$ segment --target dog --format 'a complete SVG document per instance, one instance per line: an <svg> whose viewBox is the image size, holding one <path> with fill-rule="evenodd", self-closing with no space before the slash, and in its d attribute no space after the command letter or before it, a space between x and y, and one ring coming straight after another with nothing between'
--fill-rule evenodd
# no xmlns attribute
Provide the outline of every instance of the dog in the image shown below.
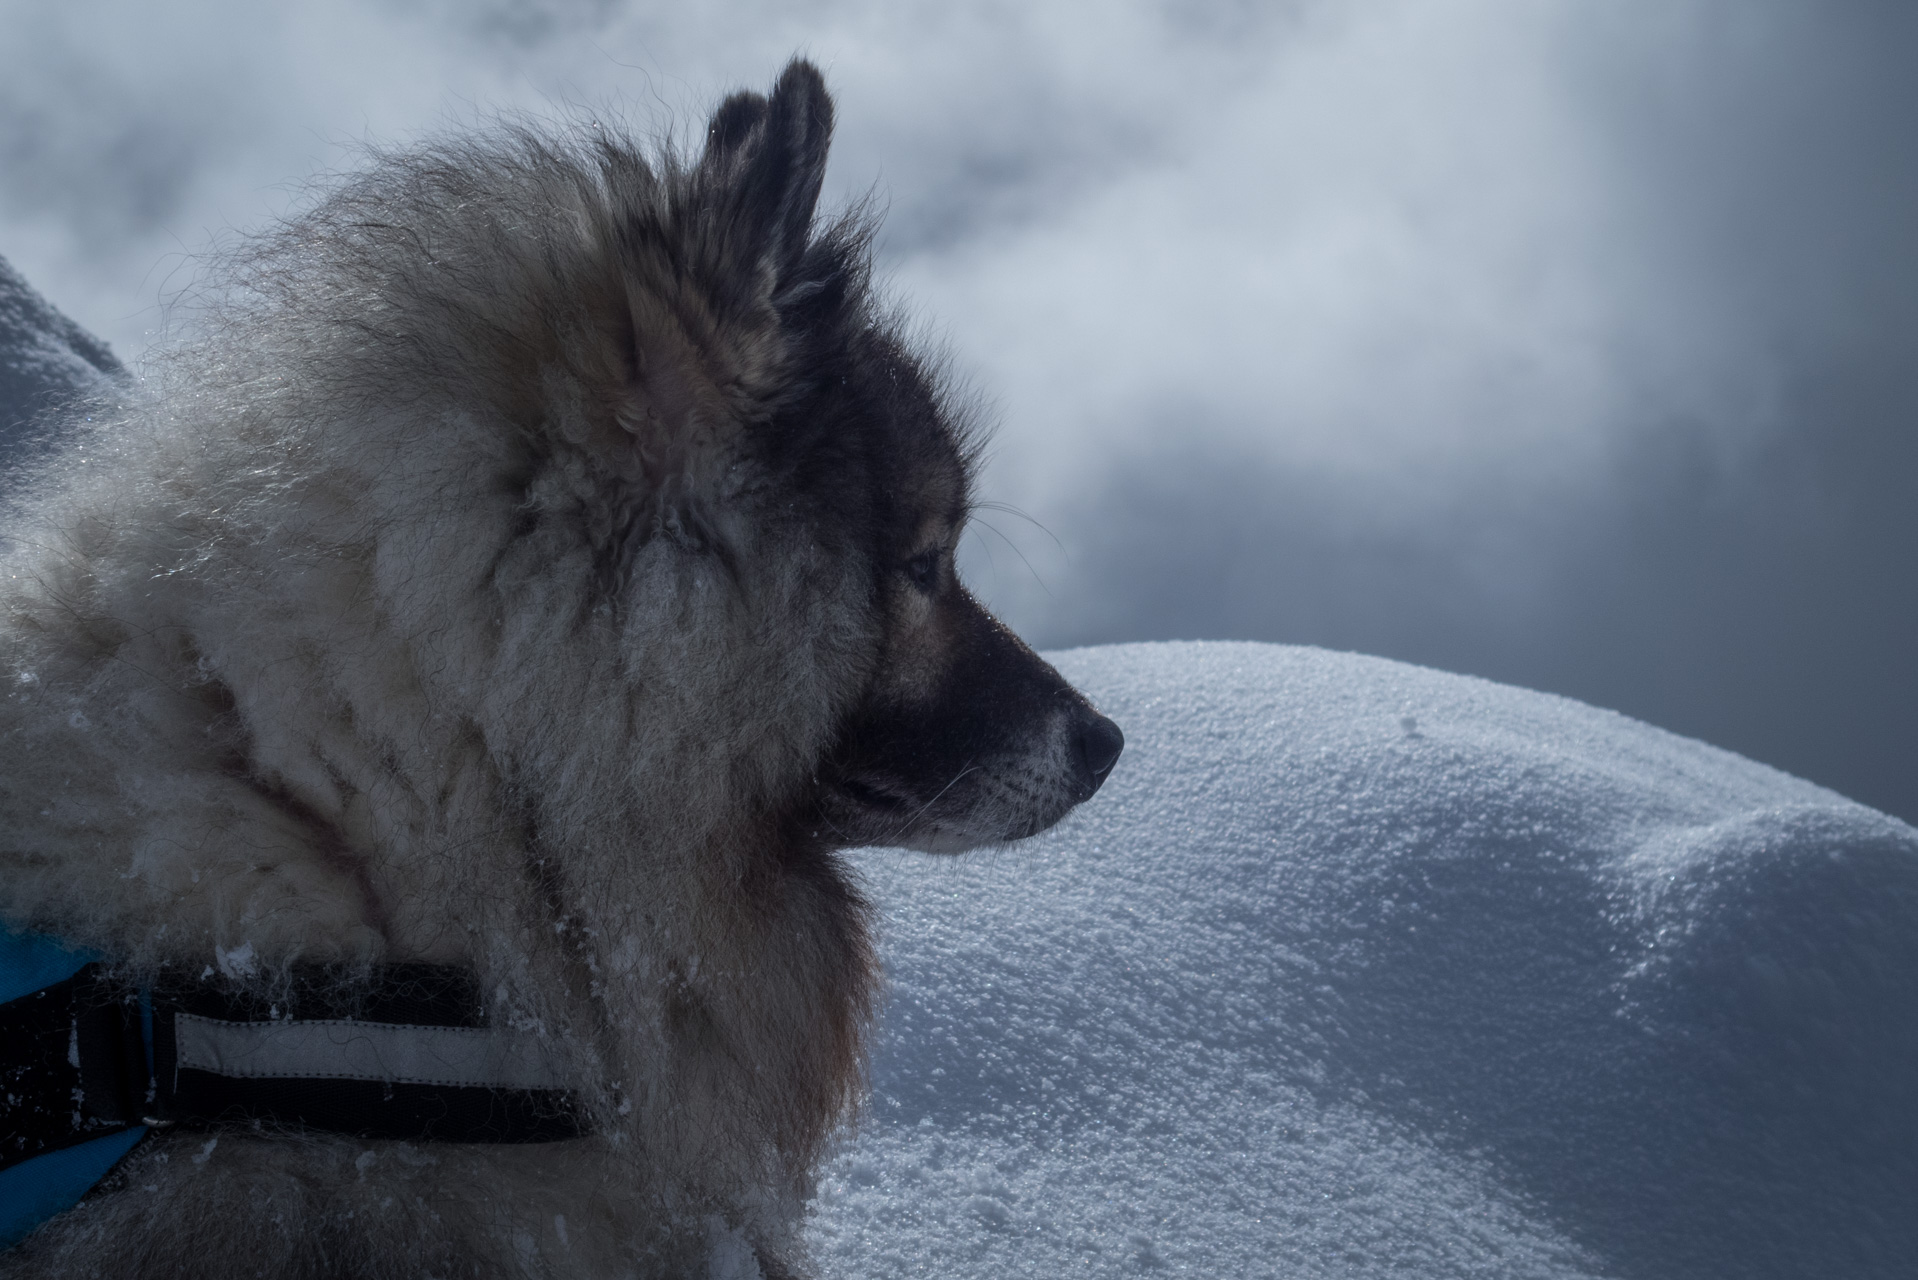
<svg viewBox="0 0 1918 1280"><path fill-rule="evenodd" d="M487 1021L564 1079L571 1137L498 1143L376 1138L273 1122L158 1122L105 1182L0 1258L3 1276L597 1276L809 1273L799 1222L814 1167L857 1104L877 983L867 903L839 852L876 843L949 854L1042 832L1097 790L1121 752L1123 734L968 594L954 575L980 436L971 413L874 290L868 214L817 215L834 109L819 71L796 59L767 94L737 92L716 109L701 147L642 146L609 125L514 126L375 156L295 218L226 254L191 337L153 359L138 403L79 433L22 484L0 588L0 782L6 923L94 953L102 981L129 995L172 977L260 1007L259 1022L192 1025L273 1029L313 973L340 999L398 969L463 974Z"/></svg>

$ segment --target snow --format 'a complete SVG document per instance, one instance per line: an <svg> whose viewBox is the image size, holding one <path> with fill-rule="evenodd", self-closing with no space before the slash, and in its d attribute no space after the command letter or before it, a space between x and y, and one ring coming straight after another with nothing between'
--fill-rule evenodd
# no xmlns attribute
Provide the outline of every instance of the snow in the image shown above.
<svg viewBox="0 0 1918 1280"><path fill-rule="evenodd" d="M216 963L221 973L230 979L242 979L252 976L258 966L253 943L249 941L229 950L216 945L215 950Z"/></svg>
<svg viewBox="0 0 1918 1280"><path fill-rule="evenodd" d="M41 297L4 258L0 258L0 458L17 458L33 419L80 394L107 394L126 373L104 343L91 336Z"/></svg>
<svg viewBox="0 0 1918 1280"><path fill-rule="evenodd" d="M882 850L857 856L882 915L891 994L879 1038L868 1118L824 1175L810 1230L825 1275L938 1276L1766 1277L1910 1275L1918 1229L1918 830L1774 770L1587 705L1377 659L1261 644L1128 645L1055 654L1057 665L1127 730L1128 750L1103 792L1052 834L996 852L947 860Z"/></svg>

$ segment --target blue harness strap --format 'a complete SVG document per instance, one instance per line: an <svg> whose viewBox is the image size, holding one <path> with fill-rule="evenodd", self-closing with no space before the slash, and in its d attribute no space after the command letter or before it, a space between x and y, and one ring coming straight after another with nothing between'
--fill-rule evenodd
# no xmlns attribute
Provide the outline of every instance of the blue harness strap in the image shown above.
<svg viewBox="0 0 1918 1280"><path fill-rule="evenodd" d="M80 973L95 959L45 936L0 930L0 1036L5 1036L4 1061L0 1061L0 1113L7 1121L0 1133L0 1250L11 1246L45 1220L72 1206L148 1133L145 1126L108 1119L86 1105L75 997ZM50 1098L66 1104L58 1111L41 1102Z"/></svg>
<svg viewBox="0 0 1918 1280"><path fill-rule="evenodd" d="M149 1131L143 1126L135 1126L25 1161L0 1172L0 1249L10 1248L40 1224L73 1206L111 1170Z"/></svg>

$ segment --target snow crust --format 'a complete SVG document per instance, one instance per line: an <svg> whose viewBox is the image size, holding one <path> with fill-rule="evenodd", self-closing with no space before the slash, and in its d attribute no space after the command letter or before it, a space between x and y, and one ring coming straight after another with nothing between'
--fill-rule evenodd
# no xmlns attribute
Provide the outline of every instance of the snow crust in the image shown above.
<svg viewBox="0 0 1918 1280"><path fill-rule="evenodd" d="M12 461L18 457L34 420L84 395L111 395L126 372L105 344L82 329L39 295L4 258L0 258L0 456Z"/></svg>
<svg viewBox="0 0 1918 1280"><path fill-rule="evenodd" d="M1910 1276L1918 1232L1918 830L1776 770L1581 703L1372 658L1263 644L1116 646L1054 654L1055 663L1126 729L1128 750L1103 792L1052 834L996 852L943 860L881 849L857 858L882 913L891 995L879 1040L870 1115L824 1176L810 1228L823 1272L843 1276L1725 1277Z"/></svg>

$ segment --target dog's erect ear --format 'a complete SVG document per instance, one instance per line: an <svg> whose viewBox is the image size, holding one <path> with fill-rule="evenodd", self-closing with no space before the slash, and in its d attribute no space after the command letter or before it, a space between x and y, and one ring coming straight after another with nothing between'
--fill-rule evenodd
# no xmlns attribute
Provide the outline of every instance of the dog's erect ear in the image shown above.
<svg viewBox="0 0 1918 1280"><path fill-rule="evenodd" d="M683 530L699 497L712 491L725 456L724 442L741 419L741 400L755 401L781 382L780 299L790 305L820 194L832 127L832 104L819 70L801 59L786 67L769 96L743 91L727 98L710 119L705 147L690 184L692 228L675 244L681 261L691 258L701 294L699 306L682 306L669 294L629 277L618 323L609 328L624 349L608 358L594 382L611 387L617 431L599 438L584 427L596 450L624 476L658 498L661 522ZM667 234L656 225L635 231L636 237Z"/></svg>
<svg viewBox="0 0 1918 1280"><path fill-rule="evenodd" d="M735 152L756 126L763 122L767 114L768 102L764 95L748 91L741 91L728 97L715 112L708 126L705 155L701 163L710 167L723 163L725 157Z"/></svg>
<svg viewBox="0 0 1918 1280"><path fill-rule="evenodd" d="M771 266L774 281L786 275L802 255L821 191L833 124L833 106L821 73L810 63L797 58L786 67L768 98L748 92L731 95L716 111L709 126L702 166L723 186L720 204L726 215L726 230L733 252L758 266Z"/></svg>

